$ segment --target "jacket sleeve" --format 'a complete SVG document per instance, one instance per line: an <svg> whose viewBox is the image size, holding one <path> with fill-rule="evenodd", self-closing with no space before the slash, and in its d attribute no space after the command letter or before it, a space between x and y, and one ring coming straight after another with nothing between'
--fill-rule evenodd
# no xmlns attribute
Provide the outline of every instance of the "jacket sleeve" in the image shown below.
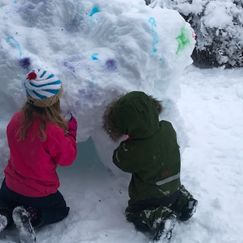
<svg viewBox="0 0 243 243"><path fill-rule="evenodd" d="M46 151L52 158L56 164L63 166L68 166L72 164L76 157L77 153L77 149L76 142L73 136L64 133L64 129L57 127L50 133L48 133L47 138L43 145Z"/></svg>
<svg viewBox="0 0 243 243"><path fill-rule="evenodd" d="M125 172L134 173L138 170L139 170L139 166L138 161L139 163L140 157L138 153L137 155L137 150L131 141L127 140L122 142L121 143L117 149L116 148L113 154L113 163L119 168Z"/></svg>

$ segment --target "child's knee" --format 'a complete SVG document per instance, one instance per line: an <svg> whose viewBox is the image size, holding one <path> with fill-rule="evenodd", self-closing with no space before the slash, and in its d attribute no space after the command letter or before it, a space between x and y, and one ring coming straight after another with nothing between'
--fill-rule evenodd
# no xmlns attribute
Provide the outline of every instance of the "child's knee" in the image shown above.
<svg viewBox="0 0 243 243"><path fill-rule="evenodd" d="M68 207L60 207L58 208L46 208L41 210L41 222L39 227L42 226L58 222L62 220L68 216L70 208Z"/></svg>
<svg viewBox="0 0 243 243"><path fill-rule="evenodd" d="M130 211L126 210L126 217L129 222L133 222L135 225L135 226L139 225L140 226L147 225L147 229L149 230L153 230L157 228L157 227L161 222L167 218L173 213L172 210L166 207L158 207L156 208L143 210L136 212L128 212Z"/></svg>

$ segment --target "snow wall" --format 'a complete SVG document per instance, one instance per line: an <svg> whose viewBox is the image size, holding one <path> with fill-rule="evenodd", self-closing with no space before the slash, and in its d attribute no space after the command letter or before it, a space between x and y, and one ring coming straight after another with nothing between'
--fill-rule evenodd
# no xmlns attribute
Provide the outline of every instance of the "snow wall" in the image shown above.
<svg viewBox="0 0 243 243"><path fill-rule="evenodd" d="M0 114L1 121L0 126L0 170L1 176L8 157L8 151L5 132L6 126L12 114L20 108L25 103L25 92L23 88L23 80L30 68L41 67L57 74L63 82L65 92L62 101L62 108L64 113L70 111L77 117L79 126L78 133L78 141L85 141L88 137L92 137L102 162L115 173L115 169L111 162L111 155L115 145L102 130L102 117L105 106L114 98L129 91L136 90L144 91L163 101L165 110L162 116L171 120L177 129L183 132L183 121L176 110L176 102L179 96L179 77L184 68L192 63L191 56L195 43L193 30L175 10L162 9L158 7L152 8L146 6L144 0L135 0L131 1L115 0L108 2L104 0L88 0L84 1L70 0L16 0L8 1L2 0L0 4L0 102L1 105ZM31 67L27 68L24 60L28 57L31 61Z"/></svg>

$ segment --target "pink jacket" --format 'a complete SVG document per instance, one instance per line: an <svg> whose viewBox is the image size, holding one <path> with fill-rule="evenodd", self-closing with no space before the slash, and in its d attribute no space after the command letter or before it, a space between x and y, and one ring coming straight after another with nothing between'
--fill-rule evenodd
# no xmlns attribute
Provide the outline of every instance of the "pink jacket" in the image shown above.
<svg viewBox="0 0 243 243"><path fill-rule="evenodd" d="M41 140L39 136L39 128L40 120L36 119L28 131L26 139L22 140L18 139L17 134L23 115L21 112L17 112L12 118L7 127L7 137L10 150L10 156L7 167L5 169L5 174L6 184L9 189L24 196L35 197L40 197L47 196L53 193L56 193L60 184L56 170L57 165L67 166L72 164L76 157L76 144L75 137L70 134L66 135L63 129L53 123L48 123L45 130L47 137L45 141Z"/></svg>

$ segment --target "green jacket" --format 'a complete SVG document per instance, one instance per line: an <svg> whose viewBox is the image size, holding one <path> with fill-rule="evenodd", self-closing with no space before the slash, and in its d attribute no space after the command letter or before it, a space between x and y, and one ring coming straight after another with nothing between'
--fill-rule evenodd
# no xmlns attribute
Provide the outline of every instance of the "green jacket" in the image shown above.
<svg viewBox="0 0 243 243"><path fill-rule="evenodd" d="M113 158L113 162L122 170L133 174L129 186L129 195L130 199L129 204L133 204L142 200L159 199L170 195L175 192L180 185L180 155L179 148L176 137L176 133L169 121L159 121L159 115L154 103L149 96L142 92L133 91L129 93L118 100L115 106L112 119L117 128L124 134L128 134L130 138L120 143L118 148L114 151Z"/></svg>

